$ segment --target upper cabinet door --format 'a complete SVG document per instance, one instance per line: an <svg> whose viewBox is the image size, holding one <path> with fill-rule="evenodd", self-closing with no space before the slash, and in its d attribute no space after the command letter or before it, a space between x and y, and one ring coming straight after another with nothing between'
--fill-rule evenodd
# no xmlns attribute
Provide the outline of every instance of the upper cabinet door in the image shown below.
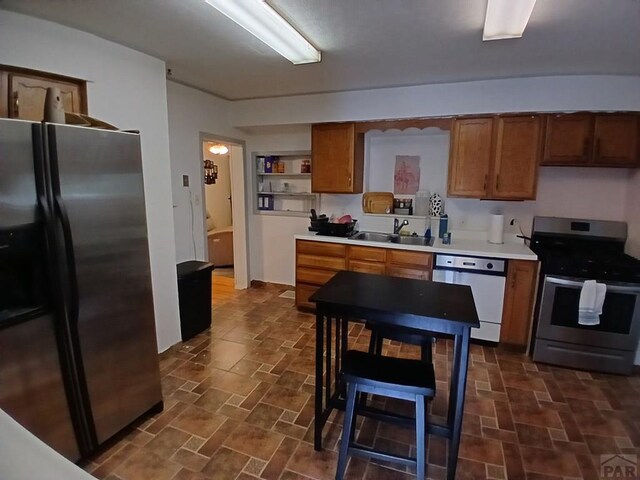
<svg viewBox="0 0 640 480"><path fill-rule="evenodd" d="M83 100L80 86L76 84L42 78L33 77L14 74L9 74L10 103L9 108L11 118L17 118L25 120L38 121L42 121L44 117L44 105L47 88L52 87L57 87L61 90L61 95L65 112L83 113Z"/></svg>
<svg viewBox="0 0 640 480"><path fill-rule="evenodd" d="M451 139L448 182L448 196L459 197L482 198L486 197L492 156L492 139L493 117L480 117L462 119L454 121Z"/></svg>
<svg viewBox="0 0 640 480"><path fill-rule="evenodd" d="M318 193L361 193L363 185L363 167L364 155L363 148L364 142L362 134L356 134L355 123L350 123L320 124L312 125L312 191Z"/></svg>
<svg viewBox="0 0 640 480"><path fill-rule="evenodd" d="M634 114L595 114L594 128L593 165L630 167L637 166L640 162L639 144L640 128L639 116Z"/></svg>
<svg viewBox="0 0 640 480"><path fill-rule="evenodd" d="M542 121L540 116L535 115L501 117L497 119L494 172L490 198L516 200L536 199L536 194L538 163L541 151L541 143Z"/></svg>
<svg viewBox="0 0 640 480"><path fill-rule="evenodd" d="M547 115L546 120L546 132L543 159L541 165L585 165L590 161L591 147L592 115L584 113L577 114L567 114Z"/></svg>

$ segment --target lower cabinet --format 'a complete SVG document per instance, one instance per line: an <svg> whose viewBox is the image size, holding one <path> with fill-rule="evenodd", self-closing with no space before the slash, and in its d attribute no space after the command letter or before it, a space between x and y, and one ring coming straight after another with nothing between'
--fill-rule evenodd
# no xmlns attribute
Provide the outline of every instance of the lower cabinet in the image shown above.
<svg viewBox="0 0 640 480"><path fill-rule="evenodd" d="M340 270L346 270L347 266L346 253L347 247L344 245L325 242L308 241L296 240L296 306L306 308L315 308L315 304L308 301L309 297L321 286L328 281Z"/></svg>
<svg viewBox="0 0 640 480"><path fill-rule="evenodd" d="M526 348L528 345L536 293L538 272L538 261L509 260L506 280L503 313L500 335L500 342L503 343Z"/></svg>
<svg viewBox="0 0 640 480"><path fill-rule="evenodd" d="M313 241L296 240L296 306L300 308L314 309L316 305L308 300L311 295L341 270L378 274L422 280L432 279L433 253L421 252ZM508 266L501 324L482 324L488 338L500 338L500 343L527 349L528 345L537 285L538 261L508 260Z"/></svg>
<svg viewBox="0 0 640 480"><path fill-rule="evenodd" d="M336 243L296 240L296 306L304 308L314 309L316 305L308 301L309 297L321 286L331 279L338 271L343 270L386 275L423 280L427 280L431 278L432 261L433 255L427 252L418 252L351 245L344 245Z"/></svg>

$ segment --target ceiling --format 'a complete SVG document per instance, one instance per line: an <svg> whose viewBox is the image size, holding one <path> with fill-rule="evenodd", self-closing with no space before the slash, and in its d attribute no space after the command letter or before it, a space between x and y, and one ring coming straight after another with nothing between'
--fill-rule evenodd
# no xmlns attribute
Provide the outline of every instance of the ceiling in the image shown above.
<svg viewBox="0 0 640 480"><path fill-rule="evenodd" d="M481 41L486 0L270 0L271 4L295 25L322 53L322 63L294 66L202 0L0 0L0 7L53 21L89 32L165 60L175 80L232 100L250 98L510 77L585 74L640 75L640 0L538 0L523 39L486 42Z"/></svg>

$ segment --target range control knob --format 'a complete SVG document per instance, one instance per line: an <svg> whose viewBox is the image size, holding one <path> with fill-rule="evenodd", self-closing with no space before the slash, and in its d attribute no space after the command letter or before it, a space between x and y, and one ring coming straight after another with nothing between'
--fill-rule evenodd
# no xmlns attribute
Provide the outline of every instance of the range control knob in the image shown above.
<svg viewBox="0 0 640 480"><path fill-rule="evenodd" d="M486 266L489 270L493 269L494 265L492 263L488 263Z"/></svg>

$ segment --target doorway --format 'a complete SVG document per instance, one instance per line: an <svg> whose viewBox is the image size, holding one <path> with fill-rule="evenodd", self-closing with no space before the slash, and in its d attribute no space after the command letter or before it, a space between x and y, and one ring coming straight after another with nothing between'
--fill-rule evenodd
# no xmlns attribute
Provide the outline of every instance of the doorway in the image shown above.
<svg viewBox="0 0 640 480"><path fill-rule="evenodd" d="M205 256L208 261L214 264L213 277L213 304L219 304L235 296L235 290L246 288L248 283L247 266L246 219L245 200L245 147L244 142L214 135L202 133L200 139L203 170L202 186Z"/></svg>

